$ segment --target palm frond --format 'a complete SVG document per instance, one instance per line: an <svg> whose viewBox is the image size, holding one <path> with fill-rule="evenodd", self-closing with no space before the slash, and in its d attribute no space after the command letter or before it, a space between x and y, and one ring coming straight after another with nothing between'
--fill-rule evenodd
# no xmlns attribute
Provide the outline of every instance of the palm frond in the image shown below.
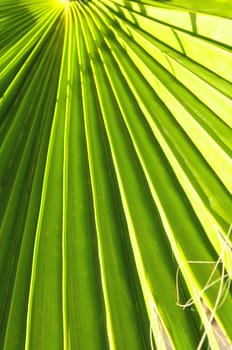
<svg viewBox="0 0 232 350"><path fill-rule="evenodd" d="M200 1L157 1L94 0L87 2L53 0L47 1L25 0L18 1L2 0L0 6L0 28L1 32L0 53L1 159L0 168L1 190L0 277L0 348L5 350L32 349L110 349L129 350L157 348L189 349L229 347L232 337L232 302L230 284L232 273L231 237L232 209L232 132L232 38L232 8L230 2L211 0L203 7ZM212 322L217 324L220 334L216 334Z"/></svg>

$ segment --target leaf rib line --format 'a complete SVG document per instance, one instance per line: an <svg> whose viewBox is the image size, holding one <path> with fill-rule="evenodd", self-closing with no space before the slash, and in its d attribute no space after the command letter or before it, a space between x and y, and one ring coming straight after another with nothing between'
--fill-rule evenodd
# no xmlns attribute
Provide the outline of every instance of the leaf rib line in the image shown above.
<svg viewBox="0 0 232 350"><path fill-rule="evenodd" d="M67 305L67 249L66 245L67 235L67 226L68 186L68 173L69 151L68 142L70 126L70 97L71 91L70 87L71 75L71 32L72 32L70 16L70 11L66 11L65 16L65 27L64 50L64 55L66 56L67 68L67 82L65 102L66 103L65 108L64 138L64 148L63 171L63 191L62 198L63 202L62 215L62 306L63 328L63 338L64 350L69 349L70 347L68 335Z"/></svg>

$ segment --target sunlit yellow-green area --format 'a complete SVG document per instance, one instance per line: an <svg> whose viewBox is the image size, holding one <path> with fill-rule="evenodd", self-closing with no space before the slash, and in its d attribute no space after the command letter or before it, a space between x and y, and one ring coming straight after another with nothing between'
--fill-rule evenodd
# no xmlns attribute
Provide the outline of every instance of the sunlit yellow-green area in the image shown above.
<svg viewBox="0 0 232 350"><path fill-rule="evenodd" d="M232 337L232 298L230 285L232 274L232 59L232 2L223 0L199 1L170 0L156 1L109 0L73 1L1 0L0 7L0 220L0 350L122 350L175 349L179 350L230 349Z"/></svg>

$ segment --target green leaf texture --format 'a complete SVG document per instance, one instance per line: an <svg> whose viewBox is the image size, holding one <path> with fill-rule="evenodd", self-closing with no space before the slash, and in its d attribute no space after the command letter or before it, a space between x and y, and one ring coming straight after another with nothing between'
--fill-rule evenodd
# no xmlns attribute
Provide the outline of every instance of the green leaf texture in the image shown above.
<svg viewBox="0 0 232 350"><path fill-rule="evenodd" d="M0 7L0 92L1 190L0 224L0 348L4 350L90 350L195 349L199 348L223 349L208 320L209 312L229 345L232 338L232 299L230 285L232 266L230 227L232 220L232 15L231 1L191 1L113 0L71 1L1 0ZM178 305L178 297L183 305L193 298L194 305L184 308Z"/></svg>

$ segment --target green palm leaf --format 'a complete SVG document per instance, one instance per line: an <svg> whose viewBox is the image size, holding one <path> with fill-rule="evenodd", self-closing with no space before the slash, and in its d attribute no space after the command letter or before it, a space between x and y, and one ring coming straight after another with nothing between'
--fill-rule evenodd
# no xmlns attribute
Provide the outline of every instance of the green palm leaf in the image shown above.
<svg viewBox="0 0 232 350"><path fill-rule="evenodd" d="M1 147L0 177L1 181L0 286L0 349L120 349L195 349L199 348L228 349L232 338L232 302L230 284L232 269L230 226L232 222L232 143L232 38L232 8L229 1L209 1L203 9L200 1L137 1L109 0L78 2L23 0L19 1L1 0L0 41Z"/></svg>

